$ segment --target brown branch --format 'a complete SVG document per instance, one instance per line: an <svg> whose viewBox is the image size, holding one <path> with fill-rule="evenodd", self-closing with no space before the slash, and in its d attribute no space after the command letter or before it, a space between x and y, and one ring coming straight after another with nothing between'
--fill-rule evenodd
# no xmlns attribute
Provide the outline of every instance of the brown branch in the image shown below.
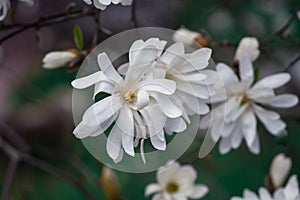
<svg viewBox="0 0 300 200"><path fill-rule="evenodd" d="M133 0L131 8L131 20L134 24L134 27L136 28L140 27L139 26L136 13L137 7L137 0Z"/></svg>
<svg viewBox="0 0 300 200"><path fill-rule="evenodd" d="M297 12L300 11L300 8L297 9L293 12L292 13L288 19L275 31L266 37L261 43L262 45L260 46L265 47L267 45L273 40L277 37L281 37L283 34L289 27L292 23L293 21L297 16Z"/></svg>
<svg viewBox="0 0 300 200"><path fill-rule="evenodd" d="M96 200L98 199L91 193L77 180L63 171L55 168L50 165L47 163L32 156L27 153L22 152L20 151L9 143L4 140L3 136L1 136L0 139L0 147L6 155L10 158L10 162L2 191L2 200L8 200L11 188L18 164L21 160L22 161L32 166L42 170L55 176L65 181L81 192L81 193L85 195L87 199Z"/></svg>
<svg viewBox="0 0 300 200"><path fill-rule="evenodd" d="M2 30L14 28L18 28L17 30L13 31L0 39L0 44L9 39L29 29L34 28L38 29L38 28L51 25L60 23L76 19L87 16L93 16L95 11L93 10L95 9L88 8L86 9L77 10L71 11L65 11L65 12L49 16L43 16L41 17L36 21L30 24L26 24L22 25L21 24L11 25L12 26L7 25L2 26Z"/></svg>
<svg viewBox="0 0 300 200"><path fill-rule="evenodd" d="M295 58L293 59L285 69L284 72L288 72L299 60L300 62L300 54Z"/></svg>

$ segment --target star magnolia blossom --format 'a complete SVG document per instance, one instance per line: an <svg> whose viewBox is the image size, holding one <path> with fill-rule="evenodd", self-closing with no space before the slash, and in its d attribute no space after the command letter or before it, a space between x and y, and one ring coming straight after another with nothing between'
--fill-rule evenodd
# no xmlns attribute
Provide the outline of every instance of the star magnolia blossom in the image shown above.
<svg viewBox="0 0 300 200"><path fill-rule="evenodd" d="M158 78L163 78L175 81L176 83L176 90L173 96L175 98L166 98L161 95L160 96L152 95L162 106L161 108L168 118L165 125L165 129L169 132L181 132L187 128L185 121L190 124L189 116L196 114L201 115L209 113L209 108L206 103L210 97L214 92L213 82L217 76L216 72L206 69L209 63L211 56L211 49L206 48L202 48L192 53L186 53L183 44L178 42L166 49L164 53L160 52L155 60L153 60L153 67L149 69L149 73L153 73ZM170 118L169 111L172 111L177 101L182 110L182 116L175 118ZM123 65L118 69L121 74L126 74L128 65ZM163 49L166 43L163 41L156 41L158 47ZM146 46L154 42L149 40L139 45Z"/></svg>
<svg viewBox="0 0 300 200"><path fill-rule="evenodd" d="M7 15L8 12L10 8L10 0L0 0L0 12L2 13L0 17L0 21L3 21ZM32 0L18 0L32 6L34 3L34 1Z"/></svg>
<svg viewBox="0 0 300 200"><path fill-rule="evenodd" d="M232 197L231 200L300 200L299 187L297 177L296 175L293 175L289 180L285 188L280 188L274 191L273 195L271 195L269 191L266 188L262 187L259 190L259 195L257 195L253 192L247 189L244 191L242 199L241 197Z"/></svg>
<svg viewBox="0 0 300 200"><path fill-rule="evenodd" d="M200 184L195 185L195 181L197 177L197 173L195 169L190 165L186 165L182 166L176 162L170 162L165 166L158 170L156 180L157 178L158 183L154 183L150 184L146 187L145 194L147 197L151 194L156 193L151 200L174 200L172 199L181 200L185 200L189 198L193 199L197 199L201 198L206 195L209 189L206 185Z"/></svg>
<svg viewBox="0 0 300 200"><path fill-rule="evenodd" d="M276 112L265 109L264 106L279 108L289 108L295 106L298 102L297 96L290 94L275 95L274 89L276 89L287 83L291 78L288 73L281 73L265 77L255 83L254 80L254 72L250 57L245 54L241 54L242 56L239 62L239 78L230 67L224 64L217 64L216 69L224 83L226 98L224 99L216 97L219 95L224 96L222 92L224 88L216 92L215 102L221 103L222 104L212 110L211 115L205 117L200 124L200 128L208 128L211 120L212 122L210 132L212 138L216 143L221 135L221 139L219 147L221 153L224 154L228 153L232 148L235 149L239 147L243 138L244 138L249 149L252 153L257 154L260 152L259 138L257 134L257 118L271 134L277 136L285 131L286 123L280 119L280 115ZM224 127L219 131L221 124L224 118Z"/></svg>
<svg viewBox="0 0 300 200"><path fill-rule="evenodd" d="M84 112L82 122L74 129L74 134L79 138L91 137L101 135L115 120L116 122L109 134L107 141L107 151L109 155L115 162L119 162L122 158L124 149L127 154L134 156L134 138L137 137L147 138L147 132L155 149L166 150L166 143L163 129L166 118L164 113L160 111L159 100L154 104L149 105L153 96L158 97L162 94L166 98L174 93L176 88L176 83L170 80L159 78L154 78L149 75L147 79L143 79L145 73L149 68L152 60L154 60L160 50L154 44L140 48L139 41L132 45L129 54L129 68L124 80L115 69L105 53L98 55L98 61L101 71L95 73L86 77L80 78L72 82L74 88L82 89L90 86L95 85L95 95L100 92L105 92L112 95L94 104ZM176 106L175 110L168 112L174 118L181 115L181 110ZM147 110L143 109L148 106Z"/></svg>
<svg viewBox="0 0 300 200"><path fill-rule="evenodd" d="M120 3L125 6L130 5L132 4L132 0L82 0L89 5L91 5L93 3L96 8L103 10L112 3L115 4L120 4Z"/></svg>

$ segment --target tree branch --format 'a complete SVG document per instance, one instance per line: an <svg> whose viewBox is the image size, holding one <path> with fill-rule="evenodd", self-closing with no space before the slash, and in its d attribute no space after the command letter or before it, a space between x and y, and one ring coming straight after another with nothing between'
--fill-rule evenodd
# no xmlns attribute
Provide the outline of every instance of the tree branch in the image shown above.
<svg viewBox="0 0 300 200"><path fill-rule="evenodd" d="M89 9L85 9L70 11L68 11L61 13L49 16L42 16L36 21L30 24L26 24L24 25L20 24L12 25L4 25L2 26L2 30L15 28L19 28L17 30L13 31L0 39L0 44L1 44L7 40L25 31L32 28L38 28L51 25L60 23L68 21L87 16L93 16L95 11L94 9L88 8Z"/></svg>

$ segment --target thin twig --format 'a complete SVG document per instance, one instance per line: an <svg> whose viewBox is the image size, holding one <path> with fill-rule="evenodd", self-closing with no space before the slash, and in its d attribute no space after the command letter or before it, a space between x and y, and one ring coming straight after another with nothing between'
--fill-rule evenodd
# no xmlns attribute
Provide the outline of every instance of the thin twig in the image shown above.
<svg viewBox="0 0 300 200"><path fill-rule="evenodd" d="M137 28L139 27L137 17L136 11L137 9L137 0L133 0L131 8L131 20L134 24L134 27Z"/></svg>
<svg viewBox="0 0 300 200"><path fill-rule="evenodd" d="M260 46L264 47L269 44L272 40L279 36L279 37L283 35L283 34L288 28L290 26L294 19L295 18L297 17L297 13L300 9L299 7L298 9L297 9L293 12L292 13L288 19L275 31L271 34L266 37L261 43L262 45Z"/></svg>
<svg viewBox="0 0 300 200"><path fill-rule="evenodd" d="M293 59L285 69L284 72L288 72L299 60L300 62L300 54L294 59Z"/></svg>
<svg viewBox="0 0 300 200"><path fill-rule="evenodd" d="M79 18L86 16L91 16L94 14L94 10L92 9L83 9L79 10L75 10L70 12L66 12L49 16L45 17L46 16L42 16L41 18L34 22L30 24L22 25L18 25L18 29L1 38L0 40L0 44L1 44L5 41L25 31L32 28L38 28L51 25L60 23ZM5 30L5 26L1 28Z"/></svg>
<svg viewBox="0 0 300 200"><path fill-rule="evenodd" d="M11 159L7 168L7 171L5 179L3 185L2 191L1 200L8 200L11 198L9 198L11 190L11 189L13 182L17 169L19 161L16 159Z"/></svg>
<svg viewBox="0 0 300 200"><path fill-rule="evenodd" d="M97 198L84 187L80 182L64 172L64 171L57 169L53 167L47 163L32 156L27 153L21 152L13 146L4 140L4 139L1 135L0 140L0 148L8 155L11 160L5 182L4 183L5 187L3 187L2 194L2 200L8 200L13 178L15 174L18 162L22 161L30 165L49 173L65 181L81 192L83 194L89 199L93 200L97 200Z"/></svg>

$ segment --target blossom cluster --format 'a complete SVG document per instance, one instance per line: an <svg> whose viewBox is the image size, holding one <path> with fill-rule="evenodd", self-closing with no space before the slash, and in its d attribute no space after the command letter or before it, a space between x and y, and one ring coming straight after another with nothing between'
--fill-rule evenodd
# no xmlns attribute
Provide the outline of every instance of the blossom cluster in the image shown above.
<svg viewBox="0 0 300 200"><path fill-rule="evenodd" d="M140 144L142 157L145 163L143 147L145 139L150 139L154 148L158 150L165 150L167 146L165 136L165 132L169 134L183 132L187 127L190 122L190 116L195 114L200 115L206 114L210 111L207 102L210 96L214 91L213 83L214 77L217 77L217 73L207 69L211 55L211 49L206 48L202 48L190 53L185 53L184 45L181 43L175 43L165 50L166 42L157 38L151 38L146 41L140 40L134 42L130 48L129 53L129 62L118 67L118 71L115 69L106 53L102 53L98 55L98 63L100 71L85 77L78 78L72 82L73 87L79 89L83 89L94 85L94 97L102 91L111 95L95 103L87 109L83 115L82 120L73 132L79 138L94 137L104 133L112 124L113 126L108 136L106 148L109 156L116 162L121 161L124 151L129 155L134 156L135 152L134 148Z"/></svg>

